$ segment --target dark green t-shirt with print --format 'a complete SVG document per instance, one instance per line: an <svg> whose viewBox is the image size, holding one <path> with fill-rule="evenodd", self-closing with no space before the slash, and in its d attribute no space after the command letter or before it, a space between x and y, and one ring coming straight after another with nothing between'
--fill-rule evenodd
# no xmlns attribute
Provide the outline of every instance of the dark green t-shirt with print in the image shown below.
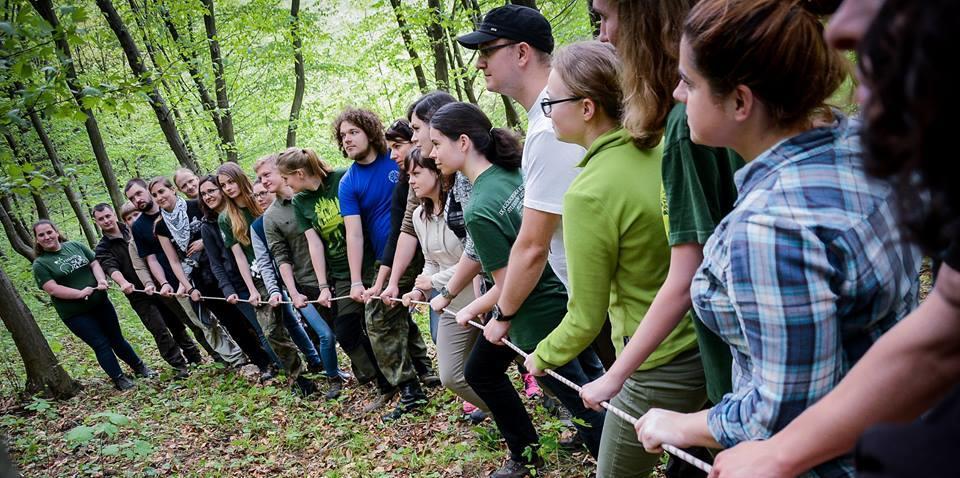
<svg viewBox="0 0 960 478"><path fill-rule="evenodd" d="M47 282L51 280L62 286L73 288L78 290L87 287L96 287L97 282L90 265L95 259L95 253L85 245L78 242L69 241L61 244L60 250L56 252L42 252L33 263L32 268L37 285L41 288ZM97 291L86 299L72 300L67 300L51 297L55 309L63 320L73 316L84 313L106 301L108 296L105 291Z"/></svg>
<svg viewBox="0 0 960 478"><path fill-rule="evenodd" d="M470 237L474 238L475 249L483 269L492 282L492 271L506 267L512 247L520 230L524 195L523 179L519 170L508 170L493 164L474 181L471 199L464 212L466 224ZM567 300L566 289L550 267L546 265L538 283L512 319L509 335L512 342L525 351L532 351L540 341L556 327L565 315Z"/></svg>
<svg viewBox="0 0 960 478"><path fill-rule="evenodd" d="M349 264L347 250L345 223L341 213L338 195L340 181L347 170L337 169L326 177L323 186L315 191L303 191L294 196L293 201L297 220L301 230L314 229L324 243L327 272L332 279L350 280ZM321 282L325 282L324 278L319 278ZM309 261L309 257L301 259Z"/></svg>
<svg viewBox="0 0 960 478"><path fill-rule="evenodd" d="M254 265L255 257L250 238L250 226L256 218L250 213L248 209L244 208L241 210L246 221L247 227L247 244L243 244L238 241L233 232L232 225L232 221L226 211L222 212L218 217L218 225L223 237L226 250L230 250L234 244L240 244L243 251L247 259L249 265Z"/></svg>
<svg viewBox="0 0 960 478"><path fill-rule="evenodd" d="M733 179L735 172L745 164L742 158L732 150L702 146L692 142L684 103L677 103L668 115L664 138L665 142L662 166L662 178L664 193L664 213L667 218L668 241L671 246L690 243L704 244L722 219L733 209L738 193ZM732 358L728 345L695 318L693 322L696 330L707 383L707 393L711 403L717 403L724 395L732 390L731 366Z"/></svg>

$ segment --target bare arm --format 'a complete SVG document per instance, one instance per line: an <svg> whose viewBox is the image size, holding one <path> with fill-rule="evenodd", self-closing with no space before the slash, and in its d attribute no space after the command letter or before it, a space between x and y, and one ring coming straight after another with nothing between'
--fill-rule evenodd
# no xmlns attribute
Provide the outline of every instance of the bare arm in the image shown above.
<svg viewBox="0 0 960 478"><path fill-rule="evenodd" d="M344 216L346 233L348 264L349 263L351 286L351 297L356 301L362 302L362 296L365 289L362 284L363 245L364 241L361 217L357 215ZM357 290L356 295L353 290Z"/></svg>
<svg viewBox="0 0 960 478"><path fill-rule="evenodd" d="M858 438L869 426L883 422L902 422L914 419L933 405L960 379L960 272L943 264L932 293L918 308L876 342L833 391L798 417L780 432L765 442L745 442L719 455L713 476L734 477L794 476L828 460L850 451Z"/></svg>
<svg viewBox="0 0 960 478"><path fill-rule="evenodd" d="M55 298L63 300L78 300L83 299L92 294L96 290L92 287L87 287L83 289L76 289L61 285L53 280L49 280L42 285L42 289Z"/></svg>
<svg viewBox="0 0 960 478"><path fill-rule="evenodd" d="M331 292L327 282L327 273L325 261L325 247L321 239L314 229L307 229L304 233L307 241L309 253L320 291L320 296L314 299L322 300L321 304L327 307L330 306L329 300L331 297ZM297 289L295 288L290 291L296 305L301 309L299 294L293 292ZM285 264L287 273L291 282L293 282L292 266ZM284 275L284 269L281 265L281 275ZM287 281L287 276L284 276L284 280Z"/></svg>
<svg viewBox="0 0 960 478"><path fill-rule="evenodd" d="M503 292L499 302L502 312L507 315L514 315L532 291L540 279L547 261L551 238L562 220L560 215L552 214L525 207L523 213L521 227L516 240L511 249L510 256L502 288Z"/></svg>
<svg viewBox="0 0 960 478"><path fill-rule="evenodd" d="M406 271L416 254L419 244L418 238L401 231L398 241L389 280L389 286L394 287L399 287L399 281Z"/></svg>
<svg viewBox="0 0 960 478"><path fill-rule="evenodd" d="M158 236L157 238L166 256L174 274L180 283L182 288L189 288L190 281L183 270L176 252L175 247L168 237ZM148 264L150 264L149 258L153 258L154 264L155 262L162 275L162 269L156 259L152 255L148 257ZM151 263L151 271L153 267Z"/></svg>
<svg viewBox="0 0 960 478"><path fill-rule="evenodd" d="M151 254L146 257L146 263L149 270L153 277L154 277L161 287L168 284L167 278L163 269L155 255ZM174 263L179 265L179 261L176 259L170 262L172 268ZM165 254L169 255L166 250L164 250ZM176 257L175 251L173 256Z"/></svg>
<svg viewBox="0 0 960 478"><path fill-rule="evenodd" d="M253 281L250 265L240 244L235 244L231 246L231 251L234 256L238 270L248 290L250 303L254 305L254 306L259 305L260 296L257 288Z"/></svg>

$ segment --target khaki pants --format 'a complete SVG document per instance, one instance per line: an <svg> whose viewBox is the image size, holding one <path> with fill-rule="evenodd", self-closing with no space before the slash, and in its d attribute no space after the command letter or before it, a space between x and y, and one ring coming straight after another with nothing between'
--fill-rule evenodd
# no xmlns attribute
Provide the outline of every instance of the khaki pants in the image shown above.
<svg viewBox="0 0 960 478"><path fill-rule="evenodd" d="M679 355L671 362L653 369L634 372L610 403L639 419L649 408L660 408L685 413L700 411L706 400L706 386L699 350L693 349ZM633 425L611 413L607 413L604 422L598 461L597 478L649 477L659 461L661 455L647 453L639 442Z"/></svg>
<svg viewBox="0 0 960 478"><path fill-rule="evenodd" d="M464 374L464 367L467 360L481 331L473 326L466 327L460 326L453 317L448 314L443 314L439 319L437 331L437 358L440 377L443 386L451 391L461 398L474 405L486 412L489 410L486 404L467 383Z"/></svg>

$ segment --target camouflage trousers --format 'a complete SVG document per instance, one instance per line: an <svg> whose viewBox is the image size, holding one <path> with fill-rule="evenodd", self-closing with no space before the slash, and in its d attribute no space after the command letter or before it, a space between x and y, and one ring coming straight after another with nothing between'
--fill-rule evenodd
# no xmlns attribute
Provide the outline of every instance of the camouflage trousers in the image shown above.
<svg viewBox="0 0 960 478"><path fill-rule="evenodd" d="M292 378L297 378L304 369L304 365L299 355L298 350L289 335L283 323L281 315L282 311L280 307L274 308L265 303L269 296L262 281L258 279L253 279L263 302L258 308L246 303L237 304L244 315L253 314L263 334L267 339L268 345L274 354L280 361L284 371ZM246 299L248 295L244 292L239 294L242 299Z"/></svg>
<svg viewBox="0 0 960 478"><path fill-rule="evenodd" d="M411 347L421 358L426 358L426 347L407 309L402 306L388 307L379 300L373 300L365 306L364 314L367 333L378 365L386 380L393 386L418 378L418 373ZM378 261L369 277L371 282L380 265ZM418 340L420 344L414 344Z"/></svg>

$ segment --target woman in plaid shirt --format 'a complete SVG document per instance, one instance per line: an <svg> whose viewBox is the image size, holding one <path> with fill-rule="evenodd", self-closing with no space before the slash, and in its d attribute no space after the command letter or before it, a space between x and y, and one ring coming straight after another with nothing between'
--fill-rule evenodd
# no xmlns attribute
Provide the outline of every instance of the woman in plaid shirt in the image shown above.
<svg viewBox="0 0 960 478"><path fill-rule="evenodd" d="M648 450L658 450L660 445L730 447L740 442L770 437L834 387L871 344L916 306L919 256L899 235L889 186L868 178L863 171L858 124L823 104L848 76L843 56L826 46L819 18L799 1L704 0L693 9L684 26L680 61L681 81L674 95L686 104L693 142L733 148L749 163L735 177L740 196L734 210L723 220L705 246L704 258L691 287L693 304L704 325L722 337L733 353L733 390L711 409L691 415L652 409L637 425L638 435ZM851 460L842 457L813 469L810 476L853 476Z"/></svg>

